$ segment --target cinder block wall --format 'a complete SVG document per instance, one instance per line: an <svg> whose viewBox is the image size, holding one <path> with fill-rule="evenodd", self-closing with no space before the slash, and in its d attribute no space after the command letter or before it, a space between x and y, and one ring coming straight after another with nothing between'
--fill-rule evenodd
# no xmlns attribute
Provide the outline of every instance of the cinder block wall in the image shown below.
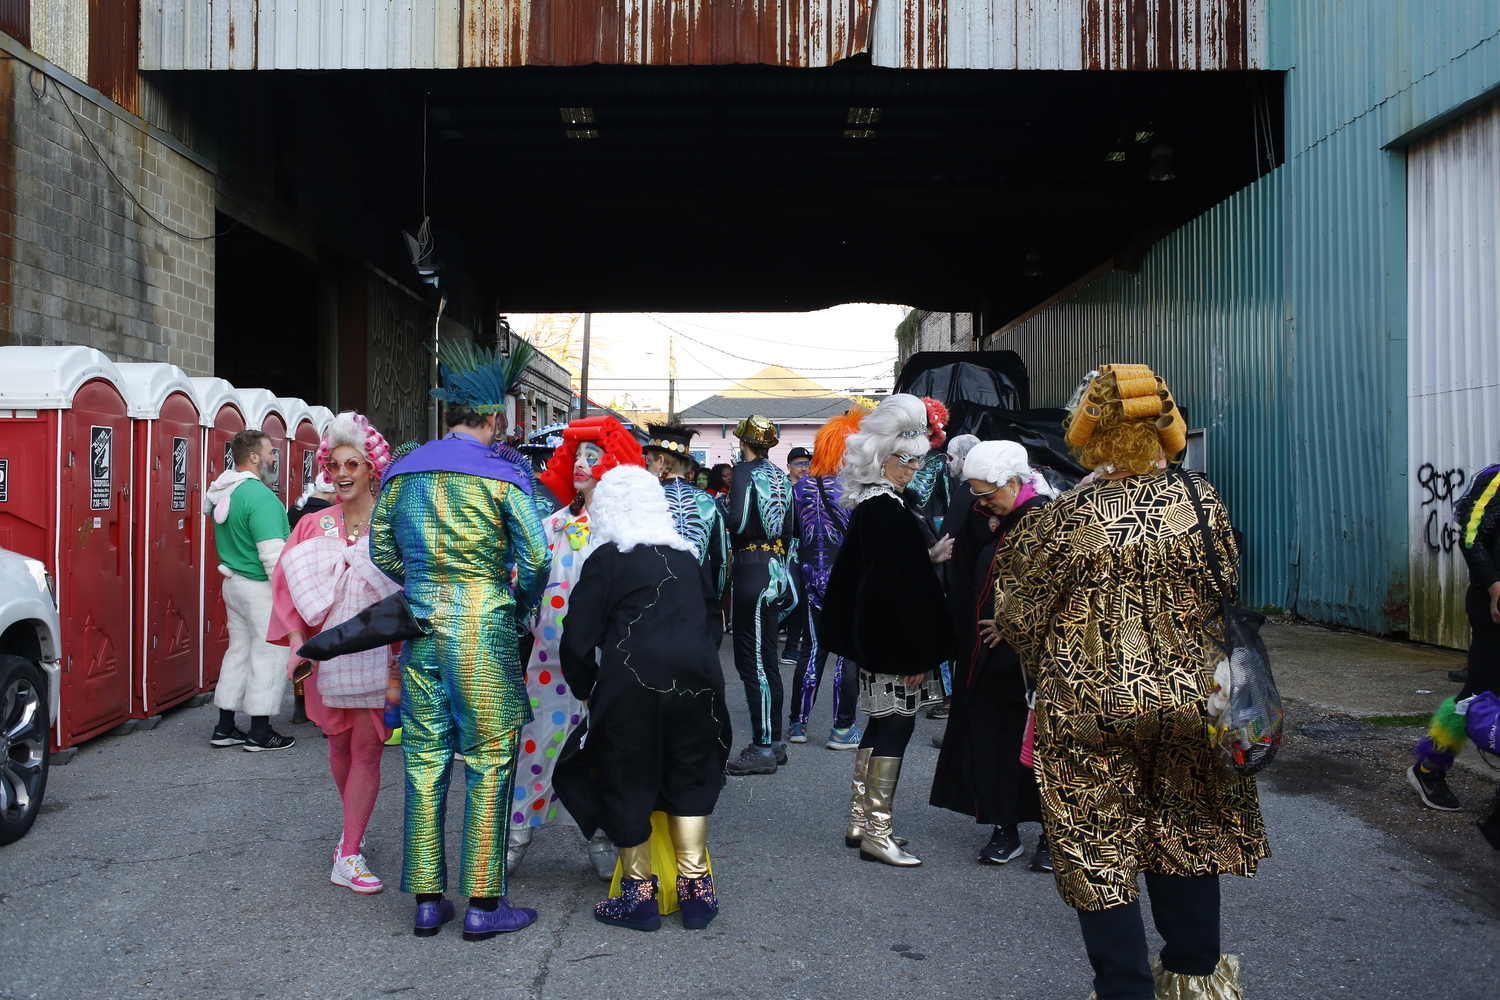
<svg viewBox="0 0 1500 1000"><path fill-rule="evenodd" d="M95 347L118 361L170 362L195 375L213 375L214 241L185 239L213 234L216 179L211 170L152 134L141 120L112 106L92 89L62 82L67 77L47 75L17 59L0 60L0 343L23 345L75 344Z"/></svg>

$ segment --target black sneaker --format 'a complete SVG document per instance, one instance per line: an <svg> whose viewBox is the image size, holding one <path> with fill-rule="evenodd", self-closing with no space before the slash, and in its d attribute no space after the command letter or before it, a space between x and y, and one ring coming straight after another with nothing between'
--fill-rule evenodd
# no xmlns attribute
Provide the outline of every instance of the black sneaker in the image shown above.
<svg viewBox="0 0 1500 1000"><path fill-rule="evenodd" d="M787 650L780 655L780 662L784 664L794 665L798 663L798 658L796 654Z"/></svg>
<svg viewBox="0 0 1500 1000"><path fill-rule="evenodd" d="M1028 863L1029 870L1036 872L1050 873L1054 870L1049 845L1044 831L1039 837L1036 848Z"/></svg>
<svg viewBox="0 0 1500 1000"><path fill-rule="evenodd" d="M986 864L1003 865L1023 854L1023 848L1017 829L1013 827L1005 828L997 827L994 832L990 841L981 851L977 861Z"/></svg>
<svg viewBox="0 0 1500 1000"><path fill-rule="evenodd" d="M767 774L775 774L777 770L777 758L771 747L752 744L744 749L739 756L726 765L725 772L732 776L741 776Z"/></svg>
<svg viewBox="0 0 1500 1000"><path fill-rule="evenodd" d="M235 727L227 733L216 728L213 733L210 742L213 747L231 747L245 744L249 738L247 734Z"/></svg>
<svg viewBox="0 0 1500 1000"><path fill-rule="evenodd" d="M789 759L787 749L787 744L784 742L774 742L772 746L773 753L778 766L787 764Z"/></svg>
<svg viewBox="0 0 1500 1000"><path fill-rule="evenodd" d="M1416 790L1424 805L1436 810L1449 811L1457 811L1462 809L1461 802L1448 787L1444 773L1436 771L1423 771L1414 764L1407 770L1407 778L1412 787Z"/></svg>
<svg viewBox="0 0 1500 1000"><path fill-rule="evenodd" d="M1466 684L1468 680L1468 668L1449 671L1448 676L1449 680L1455 683Z"/></svg>
<svg viewBox="0 0 1500 1000"><path fill-rule="evenodd" d="M942 720L950 718L950 705L946 702L930 709L926 714L927 719Z"/></svg>
<svg viewBox="0 0 1500 1000"><path fill-rule="evenodd" d="M288 749L294 747L296 742L295 738L283 736L272 730L268 730L265 736L259 738L251 736L245 740L244 751L249 752L255 752Z"/></svg>

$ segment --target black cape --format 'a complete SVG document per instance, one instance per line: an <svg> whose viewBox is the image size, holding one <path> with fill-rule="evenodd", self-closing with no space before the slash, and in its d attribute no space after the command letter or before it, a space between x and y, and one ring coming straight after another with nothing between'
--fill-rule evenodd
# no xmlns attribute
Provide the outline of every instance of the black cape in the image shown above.
<svg viewBox="0 0 1500 1000"><path fill-rule="evenodd" d="M854 660L866 672L900 675L918 674L932 670L953 656L954 645L950 613L938 575L929 559L924 522L908 503L889 495L879 495L856 505L829 579L818 638L831 651Z"/></svg>
<svg viewBox="0 0 1500 1000"><path fill-rule="evenodd" d="M708 572L690 552L662 546L639 546L626 553L607 542L591 554L573 591L559 652L563 676L576 697L588 701L588 728L578 727L560 755L553 782L558 795L587 837L600 826L617 846L632 847L650 839L650 812L659 809L678 816L711 815L724 782L723 769L733 742L718 655L718 598Z"/></svg>

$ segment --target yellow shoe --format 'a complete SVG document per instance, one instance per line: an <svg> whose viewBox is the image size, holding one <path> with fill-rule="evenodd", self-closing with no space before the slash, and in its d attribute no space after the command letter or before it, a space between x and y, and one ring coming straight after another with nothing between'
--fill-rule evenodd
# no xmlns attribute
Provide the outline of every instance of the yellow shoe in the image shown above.
<svg viewBox="0 0 1500 1000"><path fill-rule="evenodd" d="M402 737L402 731L401 727L397 727L392 732L390 737L386 740L384 745L389 746L397 746L401 745Z"/></svg>

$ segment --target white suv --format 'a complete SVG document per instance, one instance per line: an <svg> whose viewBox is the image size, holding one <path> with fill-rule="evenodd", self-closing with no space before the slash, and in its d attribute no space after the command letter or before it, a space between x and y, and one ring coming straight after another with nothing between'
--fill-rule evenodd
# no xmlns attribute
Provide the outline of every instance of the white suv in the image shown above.
<svg viewBox="0 0 1500 1000"><path fill-rule="evenodd" d="M0 844L9 844L24 835L34 822L45 792L49 765L49 729L57 717L60 691L59 644L60 633L54 583L43 562L0 548Z"/></svg>

